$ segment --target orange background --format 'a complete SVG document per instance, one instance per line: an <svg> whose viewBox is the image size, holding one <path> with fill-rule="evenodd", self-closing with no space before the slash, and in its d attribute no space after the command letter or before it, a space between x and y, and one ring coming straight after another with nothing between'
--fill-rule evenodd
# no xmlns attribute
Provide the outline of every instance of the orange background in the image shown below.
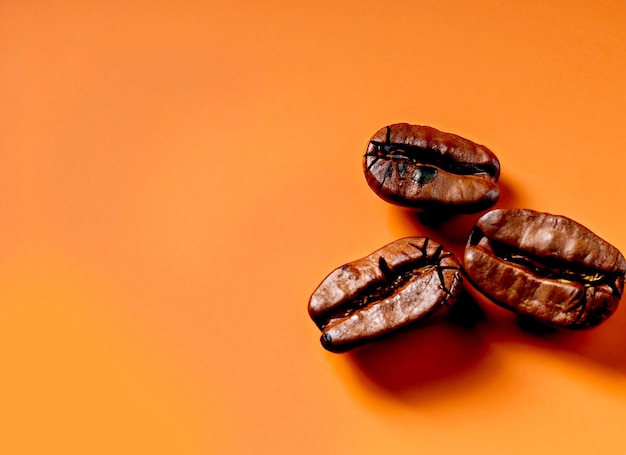
<svg viewBox="0 0 626 455"><path fill-rule="evenodd" d="M535 335L522 331L509 312L484 305L485 317L469 328L446 323L397 336L353 354L335 355L323 351L306 309L310 293L331 270L405 235L429 235L460 253L475 216L460 217L436 227L424 225L408 211L383 203L366 185L360 161L367 139L381 126L402 121L433 126L489 146L502 161L502 207L526 207L570 216L626 252L624 203L626 91L626 1L493 1L316 2L9 1L0 5L0 450L1 454L71 454L426 453L431 454L626 453L626 309L592 332Z"/></svg>

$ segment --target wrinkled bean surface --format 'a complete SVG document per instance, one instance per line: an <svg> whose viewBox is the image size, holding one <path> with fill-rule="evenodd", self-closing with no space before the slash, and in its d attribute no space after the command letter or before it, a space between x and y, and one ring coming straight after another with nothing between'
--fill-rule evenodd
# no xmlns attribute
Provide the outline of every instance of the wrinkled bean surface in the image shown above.
<svg viewBox="0 0 626 455"><path fill-rule="evenodd" d="M368 143L363 160L363 168L368 185L385 201L399 205L419 209L442 209L458 212L476 212L492 206L498 200L500 193L496 182L499 178L500 166L498 159L488 148L454 134L442 132L432 127L400 123L383 127L373 135Z"/></svg>
<svg viewBox="0 0 626 455"><path fill-rule="evenodd" d="M507 209L488 212L480 218L471 235L465 251L464 264L467 275L475 288L493 301L524 316L528 316L554 326L578 329L596 326L612 315L617 307L623 291L626 262L623 255L613 246L580 224L566 217L522 209Z"/></svg>
<svg viewBox="0 0 626 455"><path fill-rule="evenodd" d="M395 241L365 257L337 268L325 278L311 296L308 307L310 316L322 332L321 343L328 351L339 352L348 350L410 324L431 322L439 316L444 316L456 299L462 287L459 262L452 253L445 251L441 245L424 237L410 237Z"/></svg>

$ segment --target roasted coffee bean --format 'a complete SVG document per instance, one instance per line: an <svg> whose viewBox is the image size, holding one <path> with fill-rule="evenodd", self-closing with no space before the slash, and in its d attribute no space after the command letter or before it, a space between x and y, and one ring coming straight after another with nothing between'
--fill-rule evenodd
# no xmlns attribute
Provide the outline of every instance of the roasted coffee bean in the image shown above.
<svg viewBox="0 0 626 455"><path fill-rule="evenodd" d="M459 262L453 254L444 250L442 246L424 237L409 237L391 243L363 258L339 267L326 277L311 296L308 307L309 314L322 332L321 341L324 348L333 352L343 352L410 324L431 322L446 314L462 290L462 282Z"/></svg>
<svg viewBox="0 0 626 455"><path fill-rule="evenodd" d="M580 224L566 217L522 209L504 209L489 211L479 219L471 235L465 251L464 264L468 279L476 289L494 302L523 316L530 317L553 326L578 329L596 326L612 315L617 307L623 291L626 268L626 259L617 249Z"/></svg>
<svg viewBox="0 0 626 455"><path fill-rule="evenodd" d="M373 135L368 144L363 159L363 169L368 184L383 200L402 206L425 210L443 210L451 212L470 213L485 209L496 203L500 194L497 183L500 171L500 163L496 156L488 148L456 135L443 132L431 127L400 123L383 127Z"/></svg>

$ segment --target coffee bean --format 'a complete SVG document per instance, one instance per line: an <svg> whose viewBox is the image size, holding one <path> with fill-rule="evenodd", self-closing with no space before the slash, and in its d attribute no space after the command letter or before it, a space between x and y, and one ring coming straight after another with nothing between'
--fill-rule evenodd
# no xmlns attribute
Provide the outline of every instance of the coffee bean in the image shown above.
<svg viewBox="0 0 626 455"><path fill-rule="evenodd" d="M626 259L617 249L582 225L566 217L524 209L502 209L488 212L479 219L471 235L465 251L464 264L467 276L474 287L492 301L525 317L530 317L553 326L580 329L596 326L612 315L617 307L623 291L626 268Z"/></svg>
<svg viewBox="0 0 626 455"><path fill-rule="evenodd" d="M471 213L485 209L496 203L500 195L497 183L500 171L500 164L496 156L489 149L454 134L442 132L432 127L400 123L383 127L373 135L368 144L363 159L363 169L368 184L383 200L395 204L416 209L429 210L445 210L450 212Z"/></svg>
<svg viewBox="0 0 626 455"><path fill-rule="evenodd" d="M459 261L439 244L424 237L408 237L391 243L363 258L337 268L325 278L311 296L308 307L310 316L322 332L321 341L323 347L332 352L343 352L358 346L410 324L432 322L447 313L462 289Z"/></svg>

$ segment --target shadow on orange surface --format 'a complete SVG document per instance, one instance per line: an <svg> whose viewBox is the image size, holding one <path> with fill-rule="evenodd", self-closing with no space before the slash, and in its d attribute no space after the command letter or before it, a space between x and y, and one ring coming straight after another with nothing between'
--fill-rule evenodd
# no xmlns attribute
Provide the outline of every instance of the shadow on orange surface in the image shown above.
<svg viewBox="0 0 626 455"><path fill-rule="evenodd" d="M621 347L623 343L623 335L626 331L626 319L620 310L600 326L586 330L574 331L547 327L535 322L522 319L511 313L509 320L505 322L504 317L488 325L489 329L488 335L491 342L525 344L557 353L561 352L565 354L577 356L621 375L626 375L626 352ZM495 305L490 302L485 305Z"/></svg>
<svg viewBox="0 0 626 455"><path fill-rule="evenodd" d="M400 394L406 391L438 383L447 378L460 375L473 367L485 357L487 348L478 331L472 329L482 319L483 313L466 295L458 303L445 321L422 327L410 327L405 330L351 352L349 355L357 369L372 383L387 392Z"/></svg>

